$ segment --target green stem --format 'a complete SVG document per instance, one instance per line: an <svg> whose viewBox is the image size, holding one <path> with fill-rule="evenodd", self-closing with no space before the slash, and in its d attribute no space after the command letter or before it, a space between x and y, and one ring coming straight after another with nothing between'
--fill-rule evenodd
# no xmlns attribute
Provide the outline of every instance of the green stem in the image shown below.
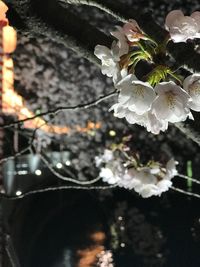
<svg viewBox="0 0 200 267"><path fill-rule="evenodd" d="M183 83L181 79L178 75L174 73L170 70L169 72L168 70L168 74L176 80L182 85L182 83Z"/></svg>
<svg viewBox="0 0 200 267"><path fill-rule="evenodd" d="M158 43L150 37L149 36L145 36L147 40L154 44L157 48L158 44Z"/></svg>

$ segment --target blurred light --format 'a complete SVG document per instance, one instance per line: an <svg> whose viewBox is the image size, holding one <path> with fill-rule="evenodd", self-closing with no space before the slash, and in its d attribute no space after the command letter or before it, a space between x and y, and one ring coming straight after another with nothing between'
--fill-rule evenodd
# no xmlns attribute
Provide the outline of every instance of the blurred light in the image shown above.
<svg viewBox="0 0 200 267"><path fill-rule="evenodd" d="M39 176L42 174L41 170L37 169L35 172L36 175Z"/></svg>
<svg viewBox="0 0 200 267"><path fill-rule="evenodd" d="M66 166L70 166L71 164L72 163L68 160L65 162Z"/></svg>
<svg viewBox="0 0 200 267"><path fill-rule="evenodd" d="M62 162L61 164L60 162L56 164L56 166L59 170L60 169L63 167Z"/></svg>
<svg viewBox="0 0 200 267"><path fill-rule="evenodd" d="M121 247L125 247L125 243L121 243L120 245Z"/></svg>
<svg viewBox="0 0 200 267"><path fill-rule="evenodd" d="M89 131L88 134L92 136L95 136L96 135L95 131Z"/></svg>
<svg viewBox="0 0 200 267"><path fill-rule="evenodd" d="M3 47L4 53L11 53L15 50L16 46L17 40L16 32L13 27L9 26L5 26L4 28L3 26Z"/></svg>
<svg viewBox="0 0 200 267"><path fill-rule="evenodd" d="M17 192L16 190L16 196L20 196L22 193L22 192L18 190Z"/></svg>
<svg viewBox="0 0 200 267"><path fill-rule="evenodd" d="M29 165L25 163L22 163L21 166L23 167L27 167Z"/></svg>
<svg viewBox="0 0 200 267"><path fill-rule="evenodd" d="M110 130L109 133L110 136L112 137L116 136L116 132L114 130Z"/></svg>
<svg viewBox="0 0 200 267"><path fill-rule="evenodd" d="M122 215L121 217L120 215L118 218L119 221L122 221L123 219Z"/></svg>
<svg viewBox="0 0 200 267"><path fill-rule="evenodd" d="M19 175L25 175L29 172L26 170L20 170L16 173Z"/></svg>

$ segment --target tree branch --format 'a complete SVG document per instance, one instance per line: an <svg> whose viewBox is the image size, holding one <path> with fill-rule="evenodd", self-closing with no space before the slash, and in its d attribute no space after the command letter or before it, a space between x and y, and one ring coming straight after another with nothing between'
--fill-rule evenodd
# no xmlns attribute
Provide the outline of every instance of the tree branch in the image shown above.
<svg viewBox="0 0 200 267"><path fill-rule="evenodd" d="M34 190L23 193L19 196L10 196L4 193L0 193L0 198L6 199L13 200L21 199L28 196L40 193L43 193L53 191L70 190L105 190L118 187L116 185L102 186L67 186L63 185L65 186L50 187L46 187L48 188Z"/></svg>
<svg viewBox="0 0 200 267"><path fill-rule="evenodd" d="M100 61L93 55L94 48L98 43L103 45L110 46L112 42L112 38L108 36L99 30L92 26L87 22L76 16L58 4L57 0L46 0L40 1L36 0L32 1L28 0L8 0L4 2L6 2L11 9L10 13L8 13L8 17L12 25L16 27L18 31L27 34L31 37L37 37L38 35L42 35L48 37L49 39L62 44L66 47L71 49L83 57L94 63L98 65ZM15 24L16 13L18 19L18 23ZM12 9L16 12L13 16ZM19 23L19 19L20 18L23 23Z"/></svg>
<svg viewBox="0 0 200 267"><path fill-rule="evenodd" d="M165 39L168 34L168 32L158 25L154 20L150 12L138 10L134 10L123 6L118 3L109 0L60 0L60 2L65 3L79 5L84 5L93 6L98 8L106 12L118 20L122 22L128 21L128 19L132 18L136 19L142 29L146 33L158 43L162 43ZM200 54L194 51L194 45L187 43L182 43L176 44L170 41L167 48L169 54L176 60L176 64L180 67L182 67L192 71L200 71Z"/></svg>
<svg viewBox="0 0 200 267"><path fill-rule="evenodd" d="M87 109L91 107L93 107L97 105L103 101L108 99L116 95L117 95L117 90L115 90L110 93L106 95L102 95L98 98L87 103L81 104L76 105L74 106L58 107L52 110L50 110L36 114L35 116L26 118L22 120L15 121L11 123L5 124L0 126L0 128L8 128L21 123L31 120L35 119L42 116L50 115L54 116L58 114L59 112L68 110L69 111L74 111L82 109Z"/></svg>
<svg viewBox="0 0 200 267"><path fill-rule="evenodd" d="M191 126L187 124L183 123L179 122L181 123L176 123L174 124L176 128L177 128L183 133L184 133L185 136L190 139L194 142L200 146L200 134L198 132L191 128Z"/></svg>
<svg viewBox="0 0 200 267"><path fill-rule="evenodd" d="M119 21L123 22L124 23L128 21L130 18L136 19L142 29L159 43L160 42L162 42L165 38L167 34L168 33L156 23L153 19L150 12L144 9L144 10L140 8L135 9L131 8L127 8L127 6L116 1L110 0L59 0L60 2L69 4L78 5L85 5L97 7L99 9L104 11Z"/></svg>
<svg viewBox="0 0 200 267"><path fill-rule="evenodd" d="M36 35L41 34L47 36L53 40L62 43L97 65L99 62L93 54L93 50L96 44L102 44L110 47L112 40L104 34L76 16L70 13L67 9L60 6L58 0L6 0L6 3L10 4L19 16L23 22L23 26L19 26L19 22L17 25L18 29L31 34ZM64 2L70 4L82 4L96 7L104 11L123 22L130 18L136 19L144 31L159 43L162 43L166 37L167 32L160 27L157 23L155 23L150 13L143 11L133 10L113 0L62 0L62 4ZM171 41L167 47L169 54L176 60L177 65L195 71L200 71L200 54L194 51L194 48L192 44L175 44ZM187 134L185 128L179 124L178 128L187 135L187 136L198 144L200 144L198 133L194 134L192 129L188 130L187 126ZM34 117L25 119L25 121L36 118L36 117L58 112L65 109L61 108L49 112L45 112ZM85 108L80 105L76 107L67 107L68 110L81 108ZM10 126L20 122L18 121L8 126Z"/></svg>
<svg viewBox="0 0 200 267"><path fill-rule="evenodd" d="M69 177L64 176L56 171L50 164L48 160L41 154L40 153L40 157L50 171L58 178L65 181L81 185L89 185L94 183L100 180L101 179L98 175L98 177L88 181L79 181L78 179L74 179Z"/></svg>
<svg viewBox="0 0 200 267"><path fill-rule="evenodd" d="M195 193L186 191L176 187L172 186L171 189L175 191L183 194L186 195L193 197L200 198L200 195Z"/></svg>

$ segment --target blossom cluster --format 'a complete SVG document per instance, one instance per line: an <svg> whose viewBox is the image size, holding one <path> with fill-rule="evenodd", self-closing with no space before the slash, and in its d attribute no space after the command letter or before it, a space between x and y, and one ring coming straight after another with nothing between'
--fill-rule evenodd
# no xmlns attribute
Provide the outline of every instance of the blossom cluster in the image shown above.
<svg viewBox="0 0 200 267"><path fill-rule="evenodd" d="M114 116L120 118L124 118L131 124L137 124L145 127L150 132L154 134L158 134L162 131L166 131L169 123L174 123L184 121L188 118L193 119L191 110L200 111L200 74L196 73L192 74L185 78L178 75L165 63L162 64L154 62L154 57L159 55L160 48L159 45L143 32L135 20L130 20L122 27L117 26L116 31L110 33L117 39L112 42L111 50L107 46L97 45L94 52L97 57L101 60L102 67L101 68L103 74L112 77L114 85L119 93L117 102L109 109L114 111ZM184 41L200 37L200 12L196 11L190 17L184 16L182 12L176 10L169 13L166 19L166 27L169 32L168 40L176 42ZM141 61L145 62L151 66L151 71L139 79L136 75L136 65Z"/></svg>
<svg viewBox="0 0 200 267"><path fill-rule="evenodd" d="M98 260L97 265L99 267L112 267L114 266L113 261L113 256L111 251L108 250L104 251L104 250L97 255Z"/></svg>
<svg viewBox="0 0 200 267"><path fill-rule="evenodd" d="M185 42L189 39L192 40L198 38L200 38L200 12L198 11L193 12L190 16L184 16L183 12L180 10L172 10L167 16L165 22L166 29L168 30L171 38L175 43L181 42Z"/></svg>
<svg viewBox="0 0 200 267"><path fill-rule="evenodd" d="M173 160L175 159L170 159L165 166L164 166L157 162L149 162L145 165L140 164L135 161L129 162L123 162L120 158L115 156L113 151L105 148L104 154L99 156L95 157L96 166L100 167L100 171L99 175L104 182L131 190L133 189L144 198L147 198L153 196L160 196L164 192L168 190L172 185L171 179L177 174L176 165L178 163Z"/></svg>

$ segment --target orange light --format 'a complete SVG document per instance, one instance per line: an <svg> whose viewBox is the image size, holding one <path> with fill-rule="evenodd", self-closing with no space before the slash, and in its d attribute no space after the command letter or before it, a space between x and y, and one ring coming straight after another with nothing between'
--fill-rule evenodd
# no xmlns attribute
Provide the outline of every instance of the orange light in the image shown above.
<svg viewBox="0 0 200 267"><path fill-rule="evenodd" d="M97 243L101 244L105 241L106 237L105 233L103 232L102 232L98 231L100 232L95 232L92 234L91 235L91 239Z"/></svg>
<svg viewBox="0 0 200 267"><path fill-rule="evenodd" d="M24 103L23 98L14 91L14 81L13 60L7 55L15 50L17 42L17 37L16 32L13 27L7 25L2 22L7 22L6 16L5 14L8 9L6 5L0 0L0 30L2 30L3 40L3 48L2 46L4 56L0 55L0 59L2 66L2 81L2 92L0 101L2 101L1 105L3 113L8 114L17 115L18 119L22 120L36 116L35 114L26 107ZM37 118L25 121L24 123L24 127L34 129L39 128L46 132L50 133L59 134L66 134L74 130L69 127L65 126L60 126L47 124L41 117L37 117ZM96 124L92 122L88 122L86 127L75 126L75 130L83 133L88 132L92 129L98 129L101 124L99 123Z"/></svg>
<svg viewBox="0 0 200 267"><path fill-rule="evenodd" d="M8 9L8 8L3 1L0 1L0 21L5 20L6 20L6 13Z"/></svg>
<svg viewBox="0 0 200 267"><path fill-rule="evenodd" d="M12 53L16 48L17 41L17 37L16 32L13 27L9 26L5 26L4 28L3 26L3 49L4 53Z"/></svg>
<svg viewBox="0 0 200 267"><path fill-rule="evenodd" d="M79 249L77 253L79 258L79 262L77 266L80 267L93 267L97 261L97 255L105 249L103 248L105 247L96 245L86 249L80 250Z"/></svg>

